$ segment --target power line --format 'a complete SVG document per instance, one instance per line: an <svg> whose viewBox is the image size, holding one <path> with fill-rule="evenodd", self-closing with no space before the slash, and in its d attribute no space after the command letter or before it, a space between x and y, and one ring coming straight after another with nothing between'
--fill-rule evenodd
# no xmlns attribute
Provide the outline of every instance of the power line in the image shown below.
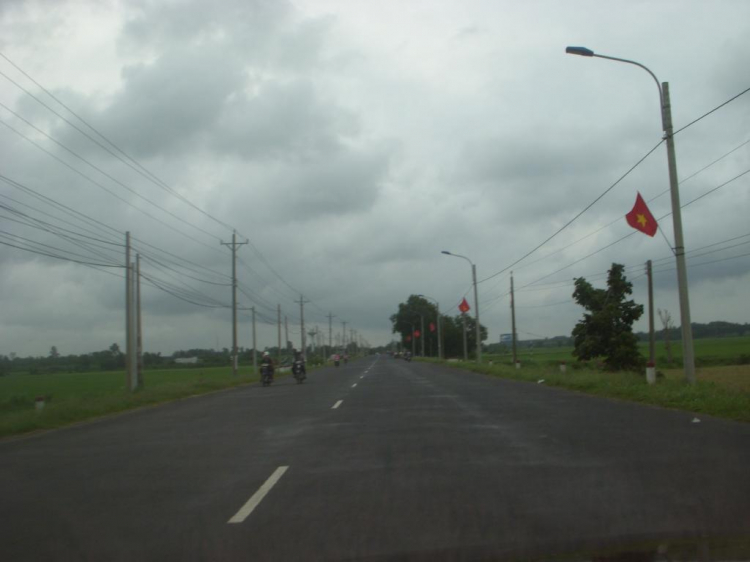
<svg viewBox="0 0 750 562"><path fill-rule="evenodd" d="M709 111L681 128L674 132L673 131L673 136L677 134L703 119L709 115L733 101L750 91L749 87L738 94Z"/></svg>
<svg viewBox="0 0 750 562"><path fill-rule="evenodd" d="M126 158L129 162L124 159L99 142L69 120L46 104L36 96L4 73L0 72L1 75L29 96L91 141L111 155L130 167L150 181L220 225L230 230L236 229L205 211L180 194L137 161L55 96L8 57L4 54L0 53L2 57L22 74L103 140ZM301 292L287 282L270 264L260 250L250 240L250 246L266 267L296 295ZM39 129L6 106L2 106L47 137L76 156L80 157L63 145ZM135 194L179 220L182 219L157 205L131 189ZM128 190L129 188L117 180L95 167L99 171ZM187 224L211 236L216 236L188 222L183 220Z"/></svg>
<svg viewBox="0 0 750 562"><path fill-rule="evenodd" d="M0 56L6 60L34 84L98 136L136 166L134 166L104 146L74 124L47 105L22 86L11 79L4 74L0 73L24 92L90 140L115 157L139 173L154 184L170 193L225 228L232 230L231 226L216 218L193 203L151 172L117 145L89 123L38 82L2 52L0 52Z"/></svg>
<svg viewBox="0 0 750 562"><path fill-rule="evenodd" d="M103 264L88 262L49 253L0 241L0 244L10 247L53 258L85 265L100 267L114 267L118 268L120 267L124 268L124 266L118 265Z"/></svg>
<svg viewBox="0 0 750 562"><path fill-rule="evenodd" d="M166 227L197 243L207 247L217 252L215 247L208 244L163 221L141 208L128 201L92 178L69 164L40 145L4 121L0 119L0 124L4 126L61 164L111 195L127 205L133 208Z"/></svg>
<svg viewBox="0 0 750 562"><path fill-rule="evenodd" d="M617 180L598 196L582 210L559 229L545 240L523 256L508 266L494 274L478 282L482 283L497 276L513 267L531 255L546 244L564 230L607 194L623 180L644 161L665 141L662 139Z"/></svg>
<svg viewBox="0 0 750 562"><path fill-rule="evenodd" d="M524 286L525 287L536 284L536 282L543 280L572 266L615 245L624 240L637 233L638 231L633 230L632 232L597 250L551 273L540 278L535 281ZM731 179L708 191L694 199L682 205L681 208L684 208L693 203L712 193L749 173L750 173L750 169L749 169ZM661 221L673 213L669 212L657 219L657 223Z"/></svg>
<svg viewBox="0 0 750 562"><path fill-rule="evenodd" d="M480 281L482 283L511 268L543 246L567 227L576 220L627 176L664 142L665 139L663 139L655 146L631 168L613 184L577 215L551 236L518 260L502 270ZM673 136L703 119L714 112L748 92L750 89L749 87L738 94L674 132Z"/></svg>

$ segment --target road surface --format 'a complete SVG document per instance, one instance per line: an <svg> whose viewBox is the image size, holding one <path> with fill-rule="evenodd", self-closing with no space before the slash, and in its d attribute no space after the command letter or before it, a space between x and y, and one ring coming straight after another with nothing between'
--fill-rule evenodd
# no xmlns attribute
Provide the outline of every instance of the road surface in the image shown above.
<svg viewBox="0 0 750 562"><path fill-rule="evenodd" d="M604 545L688 536L750 536L750 425L704 417L694 424L692 414L603 399L527 383L501 380L440 366L372 356L341 367L314 372L303 386L286 377L267 389L255 385L168 404L49 433L0 443L0 560L182 561L261 560L419 560L530 559Z"/></svg>

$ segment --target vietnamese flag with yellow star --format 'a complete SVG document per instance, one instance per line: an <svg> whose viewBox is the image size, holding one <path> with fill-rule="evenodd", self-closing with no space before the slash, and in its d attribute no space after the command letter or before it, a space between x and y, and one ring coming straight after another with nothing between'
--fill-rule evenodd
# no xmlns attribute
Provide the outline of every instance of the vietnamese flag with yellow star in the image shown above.
<svg viewBox="0 0 750 562"><path fill-rule="evenodd" d="M626 216L626 220L630 226L652 237L656 234L658 227L657 221L656 221L639 192L637 194L636 202L633 208Z"/></svg>

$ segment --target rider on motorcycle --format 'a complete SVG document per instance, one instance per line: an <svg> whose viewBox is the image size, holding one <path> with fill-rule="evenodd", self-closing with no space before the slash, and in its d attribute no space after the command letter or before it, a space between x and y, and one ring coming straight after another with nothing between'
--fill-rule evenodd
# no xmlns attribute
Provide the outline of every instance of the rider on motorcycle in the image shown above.
<svg viewBox="0 0 750 562"><path fill-rule="evenodd" d="M264 368L268 369L270 378L273 379L274 369L274 365L273 361L268 352L264 352L262 356L261 363L261 374Z"/></svg>
<svg viewBox="0 0 750 562"><path fill-rule="evenodd" d="M306 376L306 370L305 361L301 351L293 349L293 369L295 364L299 363L300 365L301 371L300 371L303 376Z"/></svg>

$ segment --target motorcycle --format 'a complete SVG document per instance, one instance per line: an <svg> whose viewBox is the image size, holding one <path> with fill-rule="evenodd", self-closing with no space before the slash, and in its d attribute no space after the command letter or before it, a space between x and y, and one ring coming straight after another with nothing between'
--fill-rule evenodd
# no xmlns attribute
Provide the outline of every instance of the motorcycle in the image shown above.
<svg viewBox="0 0 750 562"><path fill-rule="evenodd" d="M334 362L335 367L337 367L338 368L340 364L340 360L339 359L335 359Z"/></svg>
<svg viewBox="0 0 750 562"><path fill-rule="evenodd" d="M269 386L273 380L273 369L271 365L263 364L265 365L261 365L261 382L263 387Z"/></svg>
<svg viewBox="0 0 750 562"><path fill-rule="evenodd" d="M298 384L301 384L306 378L305 368L303 361L299 360L293 362L292 367L292 372Z"/></svg>

